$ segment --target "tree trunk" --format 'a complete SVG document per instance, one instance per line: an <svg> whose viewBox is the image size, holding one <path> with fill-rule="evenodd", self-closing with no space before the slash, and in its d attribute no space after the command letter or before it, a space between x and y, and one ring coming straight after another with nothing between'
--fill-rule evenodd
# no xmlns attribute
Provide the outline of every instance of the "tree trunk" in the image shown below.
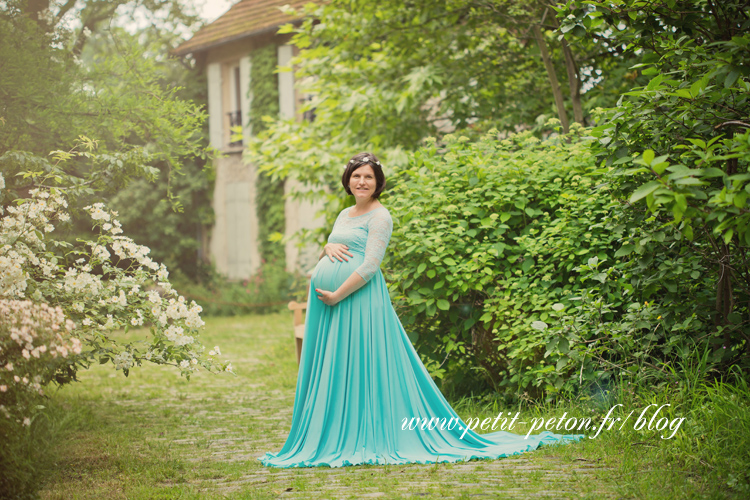
<svg viewBox="0 0 750 500"><path fill-rule="evenodd" d="M726 325L730 322L728 316L732 313L734 305L734 299L732 289L732 273L730 264L731 256L728 245L720 239L719 270L719 277L717 285L716 305L717 317L716 325ZM727 329L724 334L725 345L729 345L730 339L729 330Z"/></svg>
<svg viewBox="0 0 750 500"><path fill-rule="evenodd" d="M570 91L571 99L574 115L574 120L584 126L584 117L581 103L580 94L581 80L578 66L567 41L564 37L560 40L564 56ZM559 30L559 24L553 15L550 20L553 26Z"/></svg>
<svg viewBox="0 0 750 500"><path fill-rule="evenodd" d="M566 66L575 121L584 126L584 118L580 96L580 87L581 87L579 70L568 43L563 37L561 43L565 59Z"/></svg>
<svg viewBox="0 0 750 500"><path fill-rule="evenodd" d="M549 54L547 45L540 28L539 25L533 25L534 36L540 49L541 54L548 76L558 112L558 114L564 133L568 133L569 129L569 124L564 105L563 95L557 79L556 73Z"/></svg>

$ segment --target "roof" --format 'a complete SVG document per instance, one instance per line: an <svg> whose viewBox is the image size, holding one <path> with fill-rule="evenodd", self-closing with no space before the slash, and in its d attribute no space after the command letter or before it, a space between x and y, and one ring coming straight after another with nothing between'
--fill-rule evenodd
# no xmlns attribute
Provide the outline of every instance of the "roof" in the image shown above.
<svg viewBox="0 0 750 500"><path fill-rule="evenodd" d="M188 40L179 45L173 52L177 55L185 55L191 53L201 52L217 46L243 38L272 32L282 25L302 18L285 14L278 8L287 5L299 10L311 0L242 0L232 6L228 11L213 22L203 27Z"/></svg>

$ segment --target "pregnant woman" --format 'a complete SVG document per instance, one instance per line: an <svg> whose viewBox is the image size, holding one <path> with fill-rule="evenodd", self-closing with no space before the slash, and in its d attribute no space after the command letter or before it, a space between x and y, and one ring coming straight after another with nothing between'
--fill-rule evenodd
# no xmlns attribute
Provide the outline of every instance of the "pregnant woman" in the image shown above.
<svg viewBox="0 0 750 500"><path fill-rule="evenodd" d="M349 161L342 177L343 187L357 202L339 214L312 276L291 429L285 444L278 453L267 453L259 458L265 466L283 467L346 466L351 465L453 462L475 458L497 458L535 449L546 443L579 439L584 436L565 436L545 432L527 437L503 431L480 435L467 429L432 380L413 347L393 308L380 267L392 232L392 220L388 211L377 199L386 186L380 161L371 153L359 153ZM413 418L437 418L454 424L430 429L405 425Z"/></svg>

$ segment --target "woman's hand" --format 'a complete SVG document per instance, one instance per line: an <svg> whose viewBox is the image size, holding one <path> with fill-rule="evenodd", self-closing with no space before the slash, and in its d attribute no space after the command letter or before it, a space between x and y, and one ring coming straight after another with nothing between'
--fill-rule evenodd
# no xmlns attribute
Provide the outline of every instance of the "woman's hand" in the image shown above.
<svg viewBox="0 0 750 500"><path fill-rule="evenodd" d="M315 288L315 290L317 293L317 298L325 304L329 306L333 306L337 304L340 300L335 292L328 291Z"/></svg>
<svg viewBox="0 0 750 500"><path fill-rule="evenodd" d="M339 243L327 243L324 248L324 252L333 263L334 258L341 262L348 261L347 256L352 257L353 255L348 250L349 247L347 245Z"/></svg>
<svg viewBox="0 0 750 500"><path fill-rule="evenodd" d="M315 290L318 299L328 306L333 306L345 299L357 290L365 285L367 283L355 270L347 279L335 292L324 290L317 288Z"/></svg>

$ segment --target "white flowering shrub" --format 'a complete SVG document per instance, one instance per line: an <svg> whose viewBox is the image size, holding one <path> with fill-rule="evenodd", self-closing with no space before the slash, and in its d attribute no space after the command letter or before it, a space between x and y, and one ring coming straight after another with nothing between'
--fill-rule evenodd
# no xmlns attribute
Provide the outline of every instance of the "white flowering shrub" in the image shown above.
<svg viewBox="0 0 750 500"><path fill-rule="evenodd" d="M75 362L75 356L82 353L82 342L74 336L74 324L70 319L66 319L61 308L25 301L0 299L0 419L4 417L24 426L30 426L33 406L39 395L44 395L43 387L47 384L59 373L68 372Z"/></svg>
<svg viewBox="0 0 750 500"><path fill-rule="evenodd" d="M166 267L148 258L149 249L124 236L116 212L107 210L102 203L83 208L92 219L96 237L92 241L80 240L72 244L51 237L57 225L68 220L67 203L61 191L51 188L30 191L31 198L20 200L3 213L0 207L0 298L16 300L29 299L37 304L47 303L75 325L76 338L81 341L80 350L64 371L57 370L54 381L62 384L74 379L77 370L89 366L91 362L105 363L110 362L127 376L130 369L146 361L176 366L186 378L199 367L212 372L231 371L231 363L219 360L220 351L216 348L207 354L198 339L198 331L204 324L200 317L201 307L194 302L189 303L171 287ZM149 327L150 333L136 340L130 339L126 342L121 339L120 329L127 331L132 327ZM2 342L12 342L4 337L11 334L2 329ZM0 364L5 364L5 354L0 351Z"/></svg>

